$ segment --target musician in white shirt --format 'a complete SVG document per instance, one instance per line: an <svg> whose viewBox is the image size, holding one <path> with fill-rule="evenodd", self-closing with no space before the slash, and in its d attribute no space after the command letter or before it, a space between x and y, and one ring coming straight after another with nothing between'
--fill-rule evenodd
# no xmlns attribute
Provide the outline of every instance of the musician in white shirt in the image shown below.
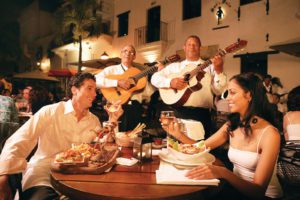
<svg viewBox="0 0 300 200"><path fill-rule="evenodd" d="M183 106L179 107L173 107L176 117L180 118L189 119L193 119L199 121L201 121L204 126L206 134L210 135L210 126L211 122L210 117L210 110L213 106L213 95L221 95L225 88L227 83L226 76L223 72L223 60L221 56L215 56L212 60L213 64L204 69L203 77L200 83L202 84L202 89L193 92ZM153 74L151 82L155 87L160 88L170 88L180 90L187 88L188 84L183 77L169 78L168 76L176 73L180 73L186 66L193 65L195 69L199 63L200 64L204 62L200 57L200 50L201 44L200 40L198 36L192 35L187 38L183 47L186 56L185 60L179 63L173 63L167 66L163 69Z"/></svg>
<svg viewBox="0 0 300 200"><path fill-rule="evenodd" d="M134 67L133 62L136 57L136 53L135 48L131 45L127 45L122 48L120 55L121 59L120 64L107 67L99 73L95 75L96 79L96 84L98 88L120 87L126 90L130 89L131 85L129 79L119 79L121 80L111 79L107 78L107 76L112 75L121 75L127 71L130 68ZM142 105L142 92L138 91L140 92L133 93L133 94L128 102L123 105L124 113L120 119L121 123L119 126L119 130L124 131L132 130L138 123L142 121L142 114L143 110Z"/></svg>

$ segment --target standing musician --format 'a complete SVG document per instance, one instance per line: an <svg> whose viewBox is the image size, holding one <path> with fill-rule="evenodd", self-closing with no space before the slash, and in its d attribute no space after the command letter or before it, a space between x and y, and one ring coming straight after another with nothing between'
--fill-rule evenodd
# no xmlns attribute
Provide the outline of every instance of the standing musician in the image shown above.
<svg viewBox="0 0 300 200"><path fill-rule="evenodd" d="M120 79L118 80L106 78L109 75L118 75L123 74L127 70L134 67L133 62L136 57L136 53L135 48L131 45L127 45L122 48L120 55L121 59L121 64L111 66L106 68L99 73L95 75L96 79L96 84L98 88L119 87L126 90L130 89L130 81L127 79ZM120 131L125 131L132 130L142 119L142 114L143 110L142 105L142 92L137 92L132 95L130 99L127 103L123 105L124 113L120 119L121 123L119 127Z"/></svg>
<svg viewBox="0 0 300 200"><path fill-rule="evenodd" d="M223 60L221 56L215 56L212 61L214 63L209 66L203 70L203 77L201 81L202 88L198 91L194 91L186 102L182 106L178 107L173 106L175 113L176 117L186 119L191 119L199 121L203 124L206 134L210 136L210 129L211 123L210 110L213 106L213 95L221 95L226 86L227 81L226 76L223 72ZM161 70L152 75L151 82L155 87L160 88L168 88L172 89L181 90L188 86L188 84L183 77L169 78L169 76L175 73L179 73L184 70L186 66L192 65L196 68L198 64L205 62L200 58L200 52L201 42L199 37L195 35L190 35L185 41L183 48L185 53L186 59L179 63L173 63L167 66Z"/></svg>

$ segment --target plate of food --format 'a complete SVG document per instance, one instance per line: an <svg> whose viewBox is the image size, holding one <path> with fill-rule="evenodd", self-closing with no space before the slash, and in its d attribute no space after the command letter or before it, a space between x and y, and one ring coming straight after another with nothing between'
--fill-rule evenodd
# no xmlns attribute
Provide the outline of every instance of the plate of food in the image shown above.
<svg viewBox="0 0 300 200"><path fill-rule="evenodd" d="M68 174L98 174L102 173L114 165L119 152L118 146L115 143L114 145L107 143L103 143L89 144L83 143L78 145L74 145L69 149L56 155L51 167L52 170Z"/></svg>
<svg viewBox="0 0 300 200"><path fill-rule="evenodd" d="M86 165L88 160L94 151L98 151L99 150L94 150L89 144L83 143L78 145L72 144L71 148L63 152L57 154L55 157L54 163L56 164L65 165Z"/></svg>
<svg viewBox="0 0 300 200"><path fill-rule="evenodd" d="M204 155L199 159L192 160L186 161L179 160L170 153L167 148L163 148L158 155L160 158L162 160L169 163L176 165L183 166L187 166L191 167L206 164L212 164L214 161L215 163L215 158L212 154L208 153Z"/></svg>
<svg viewBox="0 0 300 200"><path fill-rule="evenodd" d="M168 138L167 141L167 148L171 155L175 157L178 160L184 161L188 161L199 160L208 153L209 153L210 149L205 147L204 141L202 141L192 144L187 144L179 143L178 141L174 141L172 138Z"/></svg>

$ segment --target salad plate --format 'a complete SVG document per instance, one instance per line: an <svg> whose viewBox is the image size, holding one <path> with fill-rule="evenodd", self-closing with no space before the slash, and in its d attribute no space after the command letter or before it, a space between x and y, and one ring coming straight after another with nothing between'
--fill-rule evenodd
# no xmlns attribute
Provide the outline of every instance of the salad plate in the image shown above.
<svg viewBox="0 0 300 200"><path fill-rule="evenodd" d="M203 164L211 164L215 161L215 157L212 154L208 153L205 154L199 159L184 161L178 159L168 151L168 149L164 148L166 149L162 149L162 150L158 155L160 158L162 160L169 163L177 165L188 166L197 166Z"/></svg>

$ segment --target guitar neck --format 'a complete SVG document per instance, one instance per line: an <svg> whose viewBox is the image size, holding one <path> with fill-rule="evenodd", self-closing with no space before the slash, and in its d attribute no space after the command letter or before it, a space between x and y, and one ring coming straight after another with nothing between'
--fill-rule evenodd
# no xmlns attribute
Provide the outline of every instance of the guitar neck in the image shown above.
<svg viewBox="0 0 300 200"><path fill-rule="evenodd" d="M158 69L158 67L157 66L154 66L150 67L138 74L133 77L133 79L135 79L137 81L141 78L148 75L148 74L156 72ZM170 62L166 59L166 60L160 62L164 65L165 65ZM153 63L156 64L157 64L157 62Z"/></svg>
<svg viewBox="0 0 300 200"><path fill-rule="evenodd" d="M158 69L158 67L157 66L153 66L149 68L148 68L140 73L132 77L136 80L136 81L143 77L148 75L148 74L156 72Z"/></svg>
<svg viewBox="0 0 300 200"><path fill-rule="evenodd" d="M192 70L190 74L192 75L190 76L196 75L200 72L202 71L206 68L211 64L212 64L212 62L210 59L201 64L198 64L196 68L193 70ZM224 50L220 50L219 53L216 54L222 56L226 55L227 52Z"/></svg>

